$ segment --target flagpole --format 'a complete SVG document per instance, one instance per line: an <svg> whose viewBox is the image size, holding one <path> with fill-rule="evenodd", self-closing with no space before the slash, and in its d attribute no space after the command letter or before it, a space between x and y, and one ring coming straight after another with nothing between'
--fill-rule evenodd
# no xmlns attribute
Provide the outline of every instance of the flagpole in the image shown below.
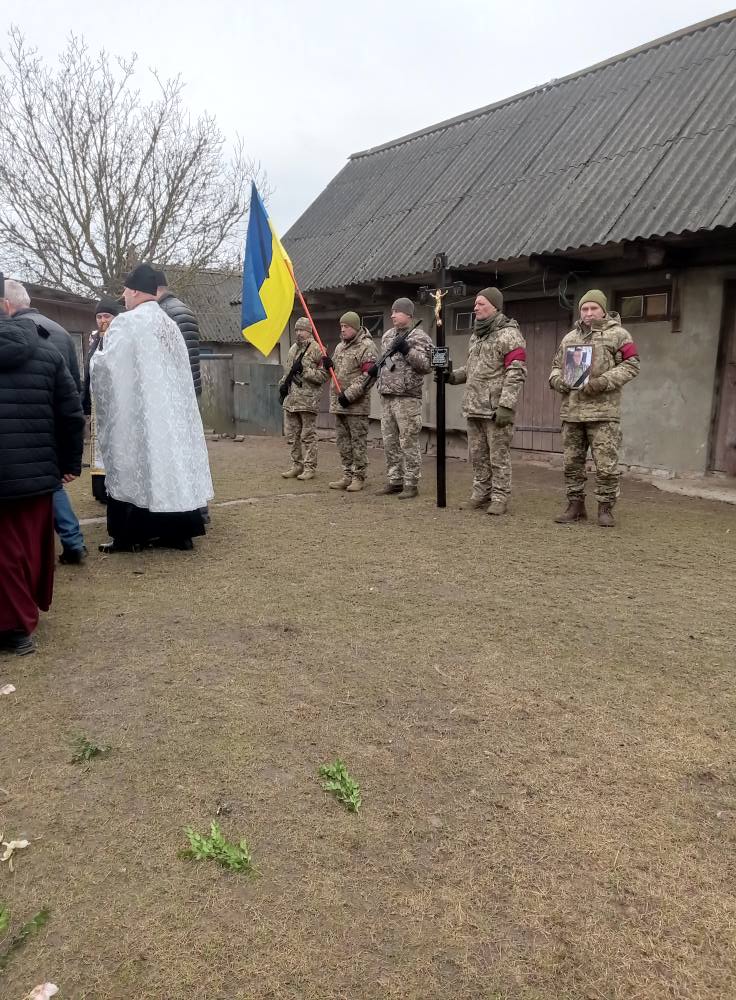
<svg viewBox="0 0 736 1000"><path fill-rule="evenodd" d="M324 356L328 354L327 350L320 337L312 316L304 298L295 276L293 269L289 268L294 283L295 289L302 307L311 325L316 340ZM333 368L330 368L331 377L338 394L342 392L341 386Z"/></svg>

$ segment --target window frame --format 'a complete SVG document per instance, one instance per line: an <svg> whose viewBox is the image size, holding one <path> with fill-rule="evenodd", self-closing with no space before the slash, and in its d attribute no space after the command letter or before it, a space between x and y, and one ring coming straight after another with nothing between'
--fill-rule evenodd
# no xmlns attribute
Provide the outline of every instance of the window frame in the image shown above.
<svg viewBox="0 0 736 1000"><path fill-rule="evenodd" d="M616 290L615 295L615 302L616 312L620 315L622 324L663 323L671 321L673 312L673 285L644 286L636 288ZM623 299L630 297L639 297L643 298L643 315L639 317L623 317L621 307ZM646 300L648 296L667 295L667 304L666 313L653 316L646 316Z"/></svg>

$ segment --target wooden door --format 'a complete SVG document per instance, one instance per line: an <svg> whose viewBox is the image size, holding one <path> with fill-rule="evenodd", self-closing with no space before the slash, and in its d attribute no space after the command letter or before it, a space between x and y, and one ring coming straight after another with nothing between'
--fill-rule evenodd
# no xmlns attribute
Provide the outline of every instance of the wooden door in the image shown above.
<svg viewBox="0 0 736 1000"><path fill-rule="evenodd" d="M557 348L564 335L571 329L572 321L570 313L561 307L556 299L544 298L507 303L504 311L519 322L526 340L527 350L527 379L522 392L517 410L515 432L512 444L515 448L544 452L562 452L561 429L559 414L561 397L549 388L548 380L552 361Z"/></svg>
<svg viewBox="0 0 736 1000"><path fill-rule="evenodd" d="M725 286L716 393L716 404L712 443L712 469L736 476L736 282L727 282Z"/></svg>
<svg viewBox="0 0 736 1000"><path fill-rule="evenodd" d="M250 363L235 356L233 360L233 404L236 433L259 435L278 434L282 433L283 416L278 391L278 384L282 374L281 365Z"/></svg>

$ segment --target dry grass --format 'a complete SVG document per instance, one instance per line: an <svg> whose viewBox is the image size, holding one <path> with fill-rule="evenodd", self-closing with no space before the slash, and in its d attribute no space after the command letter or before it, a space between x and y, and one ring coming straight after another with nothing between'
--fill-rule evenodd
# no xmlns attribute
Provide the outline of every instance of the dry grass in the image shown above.
<svg viewBox="0 0 736 1000"><path fill-rule="evenodd" d="M337 494L323 488L336 469L333 446L323 444L320 480L304 485L279 479L286 452L280 441L252 440L211 445L219 500L261 495L262 503L215 508L211 533L193 552L101 557L94 551L85 569L61 568L54 607L39 631L42 653L25 661L0 660L1 677L19 689L0 703L3 726L0 827L35 838L12 876L0 871L0 895L19 918L48 904L54 911L48 927L17 956L0 982L2 1000L14 1000L45 978L58 982L65 1000L680 1000L722 1000L736 996L736 902L733 859L736 812L734 753L735 519L731 507L662 495L641 484L626 483L618 531L550 524L560 500L560 473L518 468L513 517L502 520L456 510L470 483L467 465L451 462L450 507L436 511L429 468L419 502ZM204 830L222 803L225 836L248 838L260 874L252 880L177 859L186 824ZM339 755L364 793L362 810L351 816L320 789L316 768ZM69 733L91 732L114 749L82 770L69 762ZM99 514L84 481L74 489L80 514ZM106 537L101 524L87 530L91 546ZM382 454L372 453L373 483L378 485Z"/></svg>

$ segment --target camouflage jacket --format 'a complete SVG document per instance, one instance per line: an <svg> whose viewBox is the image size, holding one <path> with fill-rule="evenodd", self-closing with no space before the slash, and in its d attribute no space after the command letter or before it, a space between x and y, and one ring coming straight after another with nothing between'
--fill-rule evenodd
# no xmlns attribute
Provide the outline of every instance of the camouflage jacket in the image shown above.
<svg viewBox="0 0 736 1000"><path fill-rule="evenodd" d="M462 410L464 417L491 419L498 405L515 411L521 389L526 379L526 343L517 322L500 313L492 319L489 329L479 335L474 331L471 335L466 366L453 371L450 376L450 384L466 384Z"/></svg>
<svg viewBox="0 0 736 1000"><path fill-rule="evenodd" d="M283 385L297 357L306 349L303 359L303 371L293 379L283 406L284 410L291 412L303 412L318 413L322 387L328 375L321 362L322 352L314 339L310 339L305 347L294 342L289 351L283 375L278 386Z"/></svg>
<svg viewBox="0 0 736 1000"><path fill-rule="evenodd" d="M621 326L619 314L609 311L603 320L589 328L577 322L573 330L564 337L555 355L549 381L551 388L564 394L561 406L560 415L563 422L619 421L621 414L621 388L640 373L640 364L638 351L628 331ZM592 360L590 377L603 377L608 385L604 391L595 395L588 395L582 389L565 392L564 365L566 349L578 345L592 345Z"/></svg>
<svg viewBox="0 0 736 1000"><path fill-rule="evenodd" d="M430 354L432 342L427 334L418 327L408 337L410 349L406 357L399 353L390 357L382 368L378 380L378 390L380 395L400 396L421 398L423 393L424 377L430 370ZM381 346L383 352L389 349L403 331L392 328L384 333Z"/></svg>
<svg viewBox="0 0 736 1000"><path fill-rule="evenodd" d="M337 399L338 394L332 381L330 385L330 412L334 414L367 415L370 411L370 396L371 380L366 371L377 358L377 351L370 334L362 327L353 339L347 341L341 339L334 351L333 357L334 369L342 390L352 404L346 408L341 406Z"/></svg>

